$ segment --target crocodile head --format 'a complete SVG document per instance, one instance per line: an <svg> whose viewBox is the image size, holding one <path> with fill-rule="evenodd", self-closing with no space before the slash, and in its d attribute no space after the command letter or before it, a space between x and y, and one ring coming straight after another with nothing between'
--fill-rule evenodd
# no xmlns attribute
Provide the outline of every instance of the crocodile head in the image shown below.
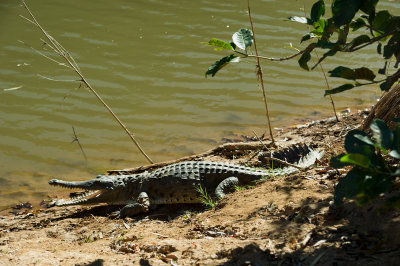
<svg viewBox="0 0 400 266"><path fill-rule="evenodd" d="M50 180L48 184L55 186L59 186L72 189L82 189L86 191L81 195L67 199L60 199L55 202L55 206L80 205L86 205L102 203L106 203L110 205L123 205L128 203L134 199L136 194L135 188L140 187L140 179L132 176L106 176L102 175L90 180L84 181L66 181L55 179Z"/></svg>

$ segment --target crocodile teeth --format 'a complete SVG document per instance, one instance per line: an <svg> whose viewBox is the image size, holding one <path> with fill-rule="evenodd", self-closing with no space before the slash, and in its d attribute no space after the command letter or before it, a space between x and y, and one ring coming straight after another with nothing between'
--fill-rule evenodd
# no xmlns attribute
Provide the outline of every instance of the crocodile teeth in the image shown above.
<svg viewBox="0 0 400 266"><path fill-rule="evenodd" d="M96 196L102 191L98 190L93 190L95 191L89 191L84 193L84 194L68 199L60 199L56 201L56 205L58 206L75 205L73 204L83 203L87 201L92 198L94 198L91 196L96 195Z"/></svg>

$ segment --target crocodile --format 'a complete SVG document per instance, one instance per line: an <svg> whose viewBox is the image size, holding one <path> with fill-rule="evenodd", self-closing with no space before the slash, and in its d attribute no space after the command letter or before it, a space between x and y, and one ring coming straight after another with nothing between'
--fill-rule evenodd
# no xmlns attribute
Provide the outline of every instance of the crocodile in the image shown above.
<svg viewBox="0 0 400 266"><path fill-rule="evenodd" d="M193 161L181 162L165 166L153 171L127 175L100 175L93 179L85 181L66 181L55 179L49 181L50 185L74 189L82 189L86 191L81 195L67 199L59 199L52 203L56 206L81 205L89 205L103 203L110 205L124 205L118 213L121 218L147 212L155 206L165 204L200 203L198 188L202 188L209 192L212 197L218 200L222 199L226 193L233 190L234 186L250 184L255 181L265 178L290 174L301 168L305 168L313 165L316 159L320 159L323 155L323 151L316 149L315 150L307 148L308 153L297 162L295 166L270 169L261 169L226 163L206 161Z"/></svg>

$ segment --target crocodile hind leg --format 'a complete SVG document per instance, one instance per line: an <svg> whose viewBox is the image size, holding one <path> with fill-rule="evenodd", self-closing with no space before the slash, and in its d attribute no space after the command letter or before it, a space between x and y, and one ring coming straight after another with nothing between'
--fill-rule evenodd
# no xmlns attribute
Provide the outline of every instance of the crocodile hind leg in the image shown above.
<svg viewBox="0 0 400 266"><path fill-rule="evenodd" d="M138 197L135 203L129 204L125 206L120 210L119 214L120 218L124 218L128 216L133 216L141 213L145 213L149 211L150 205L150 201L148 196L146 192L141 192Z"/></svg>
<svg viewBox="0 0 400 266"><path fill-rule="evenodd" d="M215 193L217 200L221 200L228 192L234 191L235 185L236 187L239 183L239 179L236 177L229 177L220 182L216 189L215 188Z"/></svg>

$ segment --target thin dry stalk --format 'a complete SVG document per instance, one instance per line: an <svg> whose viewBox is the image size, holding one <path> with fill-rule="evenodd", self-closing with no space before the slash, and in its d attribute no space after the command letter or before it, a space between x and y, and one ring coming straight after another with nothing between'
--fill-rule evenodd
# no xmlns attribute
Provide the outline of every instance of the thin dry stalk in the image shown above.
<svg viewBox="0 0 400 266"><path fill-rule="evenodd" d="M80 77L80 81L86 85L86 86L104 106L118 123L125 131L139 150L148 161L153 165L153 162L144 151L136 140L134 136L127 128L111 109L104 101L98 93L96 92L83 75L79 68L79 67L73 58L64 47L60 44L50 35L49 35L39 23L33 14L28 7L24 0L21 2L28 12L32 20L26 19L38 27L44 35L49 42L49 43L44 42L56 53L66 61L68 67L72 68L73 71Z"/></svg>
<svg viewBox="0 0 400 266"><path fill-rule="evenodd" d="M271 61L284 61L289 60L293 58L303 54L311 51L315 48L315 44L313 43L311 43L304 49L300 51L299 49L298 52L292 55L280 58L275 58L257 55L251 54L247 54L243 52L235 50L234 52L239 54L243 56L244 57L252 57L260 59L263 59Z"/></svg>
<svg viewBox="0 0 400 266"><path fill-rule="evenodd" d="M337 115L337 114L334 102L332 97L333 96L329 94L330 99L334 113L335 117L338 123L340 121ZM330 90L330 88L326 74L322 66L322 63L319 64L319 65L324 77L326 84L328 90ZM319 59L318 55L316 51L314 51L315 54L318 60L319 60Z"/></svg>
<svg viewBox="0 0 400 266"><path fill-rule="evenodd" d="M266 95L264 85L263 79L262 70L260 62L260 59L258 55L258 52L256 44L256 37L255 35L253 23L251 15L250 4L250 0L248 0L248 13L252 31L253 35L253 39L254 47L256 55L256 60L257 64L256 67L256 71L258 78L258 84L261 88L262 90L264 103L265 105L266 115L268 123L269 132L271 137L272 144L276 147L275 142L273 135L272 130L269 113Z"/></svg>
<svg viewBox="0 0 400 266"><path fill-rule="evenodd" d="M253 129L254 136L255 135L258 140L268 152L269 151L271 150L265 145L261 139L256 133Z"/></svg>
<svg viewBox="0 0 400 266"><path fill-rule="evenodd" d="M88 162L86 154L84 151L82 146L77 136L75 131L74 126L72 126L72 130L73 130L74 137L71 143L76 142L77 142L83 156L85 160L86 167L88 166Z"/></svg>
<svg viewBox="0 0 400 266"><path fill-rule="evenodd" d="M322 72L326 83L327 89L330 90L330 88L326 74L322 66L322 61L320 64L321 73ZM332 96L333 95L329 95L330 99L337 122L339 122L339 118L338 118L334 102ZM306 10L304 2L303 5L304 17L307 17ZM314 52L319 62L319 57L317 52L315 50ZM308 30L310 30L310 27L307 25Z"/></svg>

